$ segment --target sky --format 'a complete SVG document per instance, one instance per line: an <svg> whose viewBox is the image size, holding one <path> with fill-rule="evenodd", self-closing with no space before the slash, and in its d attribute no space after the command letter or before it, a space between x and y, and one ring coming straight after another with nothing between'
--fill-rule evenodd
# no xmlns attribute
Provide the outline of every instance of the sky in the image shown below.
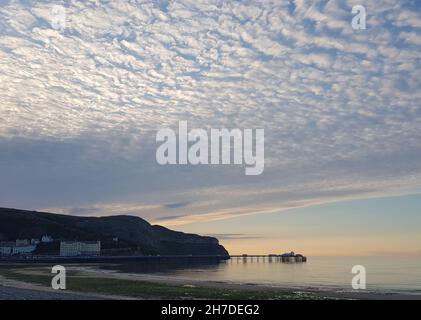
<svg viewBox="0 0 421 320"><path fill-rule="evenodd" d="M182 230L189 232L199 232L216 236L230 252L238 254L276 254L293 251L312 256L408 256L421 257L421 217L420 213L421 203L421 194L381 198L348 200L288 210L281 213L272 213L215 221L207 223L195 223L182 226Z"/></svg>
<svg viewBox="0 0 421 320"><path fill-rule="evenodd" d="M301 250L308 254L420 254L421 244L419 236L410 237L420 222L419 214L421 187L421 92L420 88L421 6L420 1L326 1L194 1L62 1L0 0L0 206L91 216L130 214L178 230L214 235L233 253L248 251ZM265 170L260 176L246 176L241 165L198 166L188 165L158 165L155 158L157 130L177 127L179 121L187 121L190 128L265 129ZM352 29L352 6L363 3L367 14L366 30ZM367 223L350 233L350 226L367 214ZM391 223L378 228L385 219Z"/></svg>

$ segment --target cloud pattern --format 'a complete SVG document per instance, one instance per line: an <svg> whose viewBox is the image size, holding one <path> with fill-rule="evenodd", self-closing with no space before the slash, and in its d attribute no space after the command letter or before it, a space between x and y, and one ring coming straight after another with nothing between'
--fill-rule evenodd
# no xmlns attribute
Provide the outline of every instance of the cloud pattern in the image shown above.
<svg viewBox="0 0 421 320"><path fill-rule="evenodd" d="M420 88L421 10L417 1L363 1L367 11L367 30L353 30L351 9L358 1L343 0L331 1L251 1L106 1L10 1L0 1L0 89L2 93L0 133L0 174L6 183L1 188L0 200L4 205L54 209L65 212L102 214L131 213L174 224L217 219L246 214L273 211L341 199L420 191L421 181L421 92ZM235 167L160 167L155 162L155 132L164 126L176 127L178 120L187 120L191 128L265 128L265 173L258 177L244 177L244 169ZM53 29L53 6L60 4L66 9L66 29Z"/></svg>

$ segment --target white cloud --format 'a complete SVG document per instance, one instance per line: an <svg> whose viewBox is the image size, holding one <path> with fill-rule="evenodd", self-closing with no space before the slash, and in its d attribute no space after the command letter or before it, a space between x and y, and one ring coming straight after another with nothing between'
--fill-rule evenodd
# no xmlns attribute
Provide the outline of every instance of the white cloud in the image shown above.
<svg viewBox="0 0 421 320"><path fill-rule="evenodd" d="M51 8L57 1L7 2L0 7L0 89L2 93L0 133L0 142L8 148L0 157L3 166L0 173L9 179L39 170L43 173L23 188L18 182L0 197L1 202L15 206L67 207L81 204L98 206L129 201L140 207L151 198L156 206L153 216L167 215L168 208L159 206L174 188L185 190L188 200L198 204L173 210L194 215L235 212L250 212L287 207L292 203L307 203L403 190L414 191L420 186L420 167L413 157L419 157L421 109L419 53L420 11L411 10L409 2L367 1L368 29L356 31L351 27L353 1L295 1L291 4L281 1L222 2L185 0L164 2L110 1L63 1L67 14L66 29L61 31L51 28ZM177 120L188 120L190 127L264 128L266 135L266 174L253 180L238 176L243 170L206 168L162 168L153 163L155 131L162 127L176 124ZM103 176L108 183L115 182L123 192L102 186L104 197L94 192L95 182L102 175L90 166L98 161L108 173ZM67 166L66 173L48 170L48 161ZM236 197L228 198L217 192L229 188L238 190ZM249 197L248 190L258 188L268 196ZM60 144L66 144L66 159L55 153L63 148ZM296 197L276 191L285 188L295 191ZM57 183L67 184L72 181L66 188L57 188ZM32 163L21 157L35 157ZM310 190L326 191L322 196ZM52 188L49 179L58 179ZM346 190L339 196L334 190ZM206 190L198 196L194 190ZM38 148L27 148L34 142ZM34 190L40 182L44 187Z"/></svg>

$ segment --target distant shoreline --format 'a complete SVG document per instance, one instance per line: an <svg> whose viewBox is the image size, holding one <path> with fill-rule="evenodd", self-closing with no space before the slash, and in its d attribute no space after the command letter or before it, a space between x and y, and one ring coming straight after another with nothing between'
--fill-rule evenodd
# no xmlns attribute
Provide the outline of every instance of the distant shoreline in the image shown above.
<svg viewBox="0 0 421 320"><path fill-rule="evenodd" d="M82 264L103 263L141 262L202 262L208 262L212 261L216 262L230 259L230 256L218 255L156 255L152 256L140 255L132 255L130 256L77 256L73 257L53 256L37 256L21 258L0 258L0 264L21 264L33 264L54 263L58 262L67 263L78 263Z"/></svg>

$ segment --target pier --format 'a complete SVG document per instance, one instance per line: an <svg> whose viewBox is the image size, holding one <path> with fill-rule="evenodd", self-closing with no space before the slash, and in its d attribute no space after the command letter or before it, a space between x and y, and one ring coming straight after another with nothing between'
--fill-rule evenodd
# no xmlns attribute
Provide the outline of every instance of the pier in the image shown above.
<svg viewBox="0 0 421 320"><path fill-rule="evenodd" d="M250 260L252 263L255 259L258 263L261 259L263 261L261 262L267 261L272 262L295 263L300 263L307 262L307 257L300 254L296 254L293 252L289 252L291 253L279 254L257 255L241 254L243 255L230 255L230 259L234 260L241 260L245 261Z"/></svg>
<svg viewBox="0 0 421 320"><path fill-rule="evenodd" d="M77 256L73 257L53 256L48 256L32 255L24 256L0 257L0 263L77 263L125 263L129 262L164 263L216 263L229 260L231 261L270 262L293 263L302 263L307 261L307 257L300 254L295 254L292 252L285 254L279 254L257 255L249 254L222 256L224 255L176 255L134 256Z"/></svg>

